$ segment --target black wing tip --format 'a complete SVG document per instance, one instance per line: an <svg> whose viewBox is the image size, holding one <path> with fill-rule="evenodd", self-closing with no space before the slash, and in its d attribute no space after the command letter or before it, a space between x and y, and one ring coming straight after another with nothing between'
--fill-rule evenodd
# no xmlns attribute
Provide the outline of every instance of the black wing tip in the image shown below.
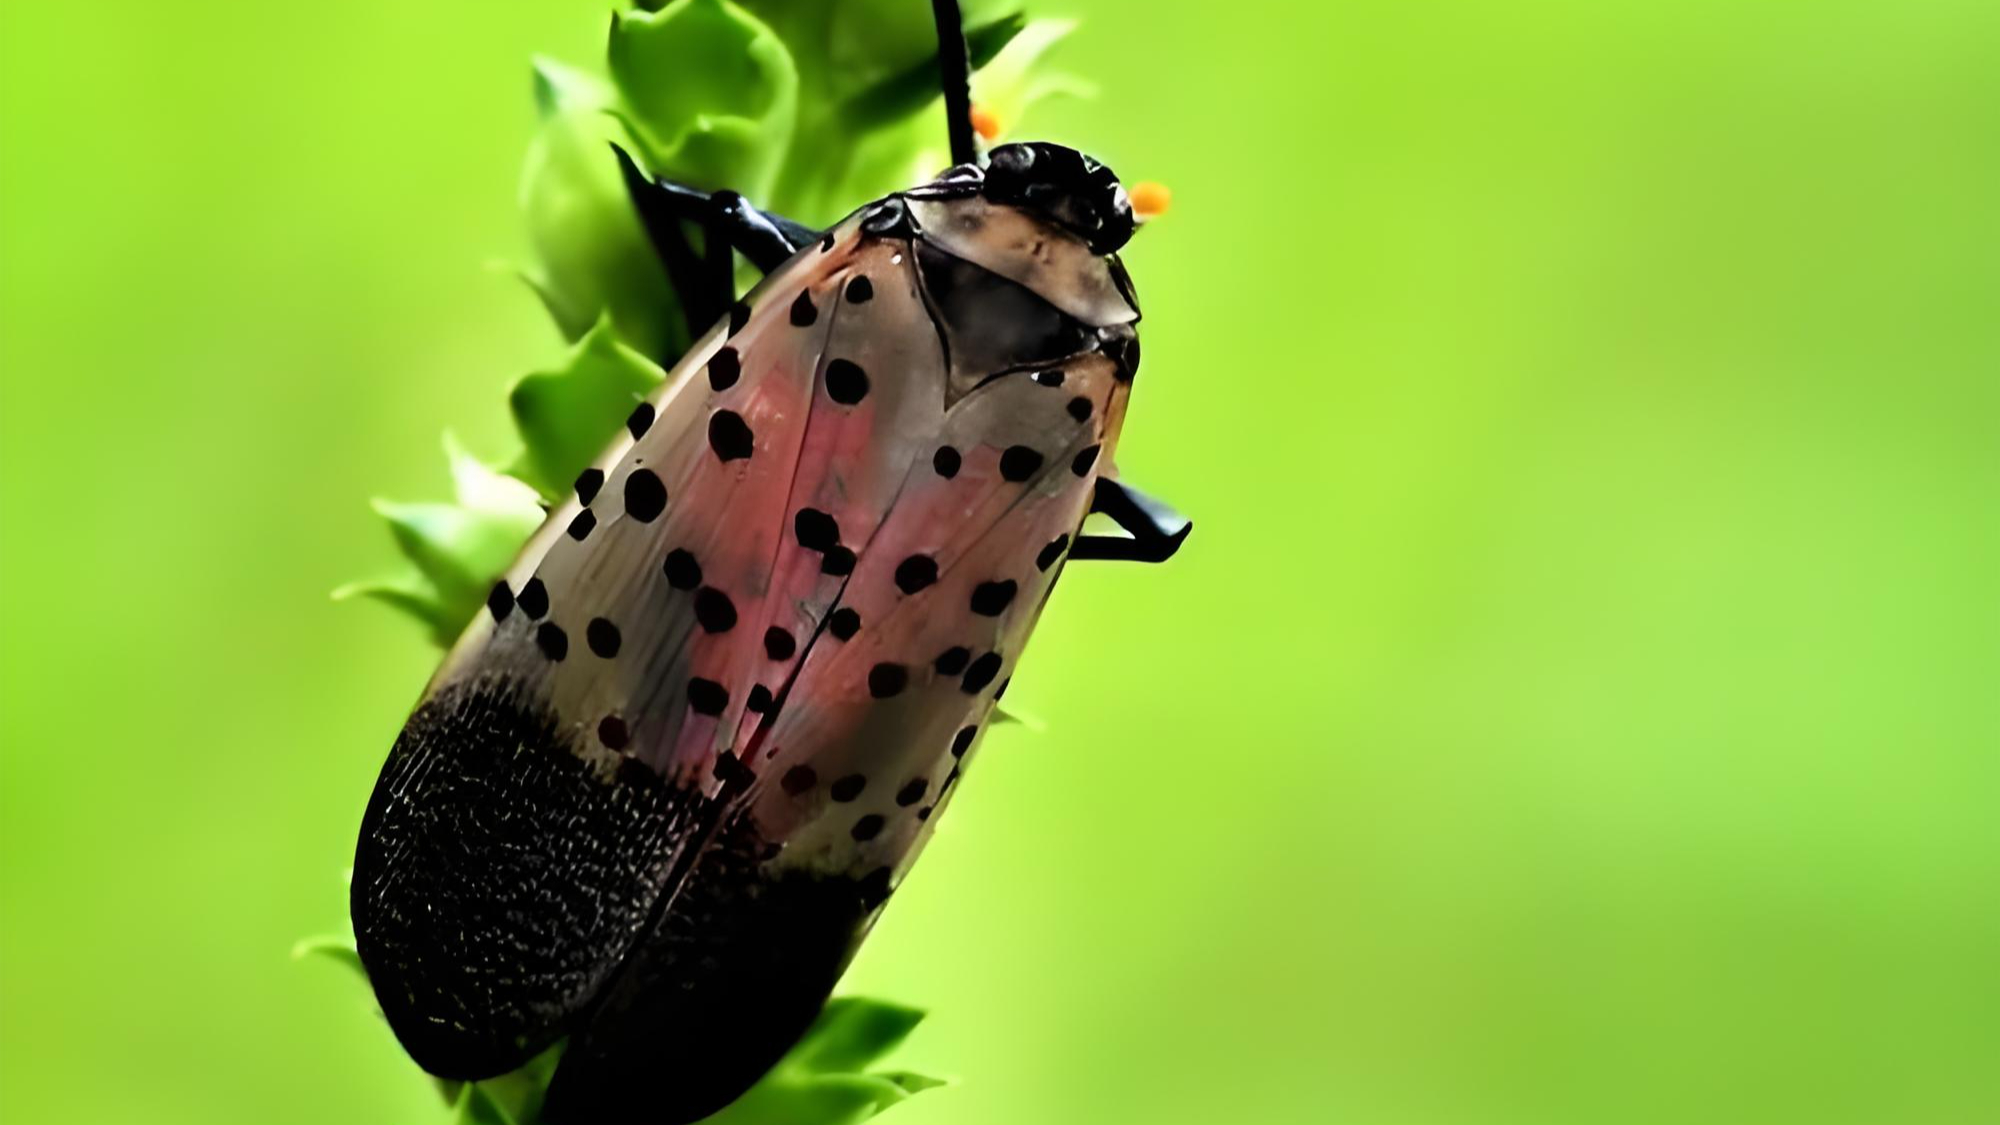
<svg viewBox="0 0 2000 1125"><path fill-rule="evenodd" d="M447 684L416 708L391 751L363 817L349 901L357 948L387 1022L408 1053L427 1072L453 1079L484 1079L516 1069L569 1031L629 947L628 934L650 918L660 859L631 847L631 841L673 834L700 797L656 778L642 786L604 772L576 751L550 707L509 678L482 678Z"/></svg>
<svg viewBox="0 0 2000 1125"><path fill-rule="evenodd" d="M736 1101L793 1047L817 1018L863 935L868 919L890 892L886 868L865 878L775 869L766 862L771 846L747 817L724 829L640 947L634 950L596 1011L566 1048L550 1086L542 1118L551 1125L582 1125L641 1120L667 1125L699 1121Z"/></svg>

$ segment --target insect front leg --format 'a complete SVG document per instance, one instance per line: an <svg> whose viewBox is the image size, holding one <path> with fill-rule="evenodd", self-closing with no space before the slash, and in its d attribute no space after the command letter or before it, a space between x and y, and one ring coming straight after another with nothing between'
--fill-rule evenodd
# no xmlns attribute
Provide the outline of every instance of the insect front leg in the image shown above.
<svg viewBox="0 0 2000 1125"><path fill-rule="evenodd" d="M735 191L717 191L707 197L710 213L706 221L707 229L741 254L762 272L769 273L808 243L821 237L821 233L793 220L758 209Z"/></svg>
<svg viewBox="0 0 2000 1125"><path fill-rule="evenodd" d="M672 258L679 255L691 261L691 251L678 224L686 220L699 223L722 243L740 253L762 272L770 272L821 233L796 221L758 209L733 191L706 192L668 179L648 177L622 148L613 144L629 194L647 230L672 272Z"/></svg>
<svg viewBox="0 0 2000 1125"><path fill-rule="evenodd" d="M727 255L722 255L721 273L718 277L714 254L698 260L684 228L684 220L702 220L708 208L705 193L659 183L646 175L620 146L612 145L630 199L679 299L690 335L699 335L734 299L733 278L728 275Z"/></svg>
<svg viewBox="0 0 2000 1125"><path fill-rule="evenodd" d="M1118 480L1101 477L1096 481L1091 510L1111 518L1130 537L1089 535L1079 536L1068 556L1073 560L1116 560L1161 563L1172 557L1191 532L1192 522L1168 504Z"/></svg>

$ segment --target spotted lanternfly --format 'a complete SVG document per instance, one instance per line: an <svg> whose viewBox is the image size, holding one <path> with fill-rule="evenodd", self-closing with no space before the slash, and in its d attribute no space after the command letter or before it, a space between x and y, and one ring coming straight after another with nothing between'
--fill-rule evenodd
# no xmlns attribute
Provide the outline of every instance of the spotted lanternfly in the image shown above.
<svg viewBox="0 0 2000 1125"><path fill-rule="evenodd" d="M761 212L737 197L649 179L620 152L634 201L691 315L708 329L512 565L437 672L390 753L362 821L350 902L359 950L389 1024L418 1064L440 1077L476 1080L509 1071L566 1037L544 1114L550 1122L692 1121L729 1103L772 1065L805 1030L944 809L1066 559L1165 560L1188 533L1187 522L1113 478L1111 461L1139 358L1134 290L1116 255L1135 224L1125 191L1105 165L1056 144L1006 144L982 168L970 126L964 45L953 0L935 0L954 166L933 182L874 202L824 233ZM732 247L768 275L742 302L733 300L729 254L691 251L683 223L702 224L709 248ZM1107 514L1128 536L1083 535L1089 512Z"/></svg>

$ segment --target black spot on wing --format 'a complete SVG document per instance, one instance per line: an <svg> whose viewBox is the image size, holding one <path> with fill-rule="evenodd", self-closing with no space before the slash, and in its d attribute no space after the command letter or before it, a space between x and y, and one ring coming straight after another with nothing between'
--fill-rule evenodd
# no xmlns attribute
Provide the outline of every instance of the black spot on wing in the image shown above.
<svg viewBox="0 0 2000 1125"><path fill-rule="evenodd" d="M726 390L735 385L740 377L740 355L734 347L724 345L710 359L707 365L707 374L712 390L719 392Z"/></svg>
<svg viewBox="0 0 2000 1125"><path fill-rule="evenodd" d="M503 622L511 613L516 602L511 590L505 581L501 580L495 583L488 595L487 606L495 622Z"/></svg>
<svg viewBox="0 0 2000 1125"><path fill-rule="evenodd" d="M833 783L829 789L829 795L837 802L846 803L851 802L859 796L866 786L866 776L857 773L844 776Z"/></svg>
<svg viewBox="0 0 2000 1125"><path fill-rule="evenodd" d="M708 440L713 451L722 462L751 458L754 451L754 435L751 429L739 414L733 410L718 410L711 415L708 427Z"/></svg>
<svg viewBox="0 0 2000 1125"><path fill-rule="evenodd" d="M682 590L693 589L701 584L703 573L698 561L692 553L683 548L675 548L667 554L662 571L673 588Z"/></svg>
<svg viewBox="0 0 2000 1125"><path fill-rule="evenodd" d="M981 582L975 587L968 604L973 613L989 617L997 616L1005 610L1017 594L1017 583L1011 579Z"/></svg>
<svg viewBox="0 0 2000 1125"><path fill-rule="evenodd" d="M1095 463L1100 451L1100 445L1093 444L1082 449L1072 460L1071 470L1074 475L1080 478L1088 475Z"/></svg>
<svg viewBox="0 0 2000 1125"><path fill-rule="evenodd" d="M956 676L964 671L971 659L971 652L963 646L952 646L939 655L934 662L934 668L941 676Z"/></svg>
<svg viewBox="0 0 2000 1125"><path fill-rule="evenodd" d="M1061 558L1069 543L1069 537L1066 533L1058 536L1043 547L1036 557L1035 564L1039 571L1045 572Z"/></svg>
<svg viewBox="0 0 2000 1125"><path fill-rule="evenodd" d="M566 633L553 622L542 622L537 628L536 643L545 656L553 662L561 662L566 658L568 650L568 641Z"/></svg>
<svg viewBox="0 0 2000 1125"><path fill-rule="evenodd" d="M582 471L575 482L575 490L579 503L589 505L601 488L604 481L604 474L601 469L591 467Z"/></svg>
<svg viewBox="0 0 2000 1125"><path fill-rule="evenodd" d="M814 324L817 318L817 310L808 291L802 289L790 307L789 318L791 324L796 327L808 327Z"/></svg>
<svg viewBox="0 0 2000 1125"><path fill-rule="evenodd" d="M934 454L932 462L934 470L943 479L953 479L960 470L962 459L960 453L952 446L946 445L938 448Z"/></svg>
<svg viewBox="0 0 2000 1125"><path fill-rule="evenodd" d="M635 468L627 476L624 483L624 498L627 514L642 523L656 520L664 511L668 501L668 492L655 472L646 468Z"/></svg>
<svg viewBox="0 0 2000 1125"><path fill-rule="evenodd" d="M870 695L877 699L891 698L901 693L908 685L908 671L903 665L890 662L881 662L872 666L867 678Z"/></svg>
<svg viewBox="0 0 2000 1125"><path fill-rule="evenodd" d="M982 690L992 682L1000 670L1002 659L997 652L987 652L976 659L968 666L961 680L961 690L967 694L975 694Z"/></svg>
<svg viewBox="0 0 2000 1125"><path fill-rule="evenodd" d="M1031 479L1039 470L1044 462L1043 454L1026 445L1013 445L1003 451L1000 461L1001 474L1005 480L1018 483Z"/></svg>
<svg viewBox="0 0 2000 1125"><path fill-rule="evenodd" d="M790 632L778 626L770 626L766 631L763 640L764 647L769 660L780 661L789 659L796 652L796 640Z"/></svg>
<svg viewBox="0 0 2000 1125"><path fill-rule="evenodd" d="M729 694L723 684L701 677L691 677L687 683L686 693L689 706L695 713L707 716L719 716L728 706Z"/></svg>
<svg viewBox="0 0 2000 1125"><path fill-rule="evenodd" d="M850 640L861 628L862 620L857 611L850 607L842 607L835 610L827 619L828 632L838 640L843 641Z"/></svg>
<svg viewBox="0 0 2000 1125"><path fill-rule="evenodd" d="M794 518L794 531L798 544L808 550L824 553L838 546L840 534L838 524L832 516L820 510L808 507L799 509Z"/></svg>
<svg viewBox="0 0 2000 1125"><path fill-rule="evenodd" d="M868 377L862 368L857 364L845 359L833 359L827 366L824 377L828 397L837 404L852 405L860 403L866 396L870 386Z"/></svg>
<svg viewBox="0 0 2000 1125"><path fill-rule="evenodd" d="M715 634L727 632L735 626L739 617L732 600L723 592L713 587L703 586L696 593L694 599L694 612L697 621L705 632Z"/></svg>
<svg viewBox="0 0 2000 1125"><path fill-rule="evenodd" d="M712 768L713 775L726 786L740 788L749 784L755 780L755 773L736 756L734 752L725 750L717 755Z"/></svg>
<svg viewBox="0 0 2000 1125"><path fill-rule="evenodd" d="M596 525L596 518L593 512L587 507L579 511L569 524L566 530L570 538L580 542L586 539Z"/></svg>
<svg viewBox="0 0 2000 1125"><path fill-rule="evenodd" d="M874 294L874 288L869 278L865 276L857 276L848 282L845 289L846 298L851 303L861 304L871 300Z"/></svg>
<svg viewBox="0 0 2000 1125"><path fill-rule="evenodd" d="M597 729L597 735L600 743L608 749L616 751L624 748L629 743L629 731L626 724L619 716L607 715L600 720Z"/></svg>
<svg viewBox="0 0 2000 1125"><path fill-rule="evenodd" d="M914 594L935 583L938 576L938 567L935 559L928 555L914 554L901 561L894 572L894 582L904 594Z"/></svg>
<svg viewBox="0 0 2000 1125"><path fill-rule="evenodd" d="M615 658L620 650L622 643L621 633L614 623L604 617L596 617L591 620L586 628L586 641L593 654L605 659Z"/></svg>
<svg viewBox="0 0 2000 1125"><path fill-rule="evenodd" d="M545 585L538 577L531 577L524 585L517 599L517 604L530 618L538 619L546 615L550 607L549 598Z"/></svg>
<svg viewBox="0 0 2000 1125"><path fill-rule="evenodd" d="M655 408L649 403L641 401L630 414L627 421L627 427L633 439L641 438L649 429L655 418Z"/></svg>

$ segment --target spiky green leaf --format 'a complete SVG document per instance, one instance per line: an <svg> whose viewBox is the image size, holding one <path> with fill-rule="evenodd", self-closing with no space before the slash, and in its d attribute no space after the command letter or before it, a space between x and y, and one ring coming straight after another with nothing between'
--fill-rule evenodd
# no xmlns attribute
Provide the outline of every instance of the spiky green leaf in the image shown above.
<svg viewBox="0 0 2000 1125"><path fill-rule="evenodd" d="M296 960L315 958L329 960L347 967L366 981L367 975L356 950L353 937L344 935L324 935L300 940L292 947L291 956Z"/></svg>
<svg viewBox="0 0 2000 1125"><path fill-rule="evenodd" d="M350 585L335 591L335 598L362 596L377 598L420 618L440 643L450 643L482 604L491 585L544 517L533 489L482 464L447 434L444 441L456 493L452 502L402 502L378 499L372 505L385 521L411 569L384 579Z"/></svg>
<svg viewBox="0 0 2000 1125"><path fill-rule="evenodd" d="M851 94L840 105L840 115L849 128L859 131L881 128L918 113L940 96L937 51L933 51L903 69ZM976 68L985 66L1029 25L1025 15L1017 10L981 27L966 29L966 45L971 65Z"/></svg>
<svg viewBox="0 0 2000 1125"><path fill-rule="evenodd" d="M350 583L334 589L332 596L336 602L361 597L379 601L422 622L432 642L441 646L448 645L457 633L455 611L446 606L436 587L414 570L380 578Z"/></svg>
<svg viewBox="0 0 2000 1125"><path fill-rule="evenodd" d="M681 0L658 11L614 15L607 52L610 76L620 95L624 116L637 132L647 167L704 188L729 187L755 199L765 197L793 134L799 85L791 53L766 24L729 0Z"/></svg>
<svg viewBox="0 0 2000 1125"><path fill-rule="evenodd" d="M545 110L522 172L520 195L536 265L523 273L566 338L574 342L607 315L622 338L647 356L668 358L685 349L689 339L676 296L630 201L610 145L635 148L633 137L615 114L615 95L608 83L544 62L536 70L537 99Z"/></svg>
<svg viewBox="0 0 2000 1125"><path fill-rule="evenodd" d="M788 1057L786 1062L806 1071L824 1073L862 1070L898 1046L924 1018L924 1011L878 1000L847 996L830 1001L800 1043Z"/></svg>
<svg viewBox="0 0 2000 1125"><path fill-rule="evenodd" d="M924 1016L920 1010L868 998L846 997L831 1000L801 1041L761 1080L733 1104L705 1121L704 1125L848 1125L865 1120L920 1091L943 1085L943 1081L907 1072L870 1073L865 1069L899 1045Z"/></svg>
<svg viewBox="0 0 2000 1125"><path fill-rule="evenodd" d="M650 360L620 341L609 317L604 317L579 341L559 367L522 377L510 392L509 405L525 448L511 472L553 499L569 488L579 473L601 453L638 403L664 380L664 372Z"/></svg>
<svg viewBox="0 0 2000 1125"><path fill-rule="evenodd" d="M907 1094L913 1094L949 1085L947 1080L906 1071L882 1071L879 1076L895 1084Z"/></svg>

